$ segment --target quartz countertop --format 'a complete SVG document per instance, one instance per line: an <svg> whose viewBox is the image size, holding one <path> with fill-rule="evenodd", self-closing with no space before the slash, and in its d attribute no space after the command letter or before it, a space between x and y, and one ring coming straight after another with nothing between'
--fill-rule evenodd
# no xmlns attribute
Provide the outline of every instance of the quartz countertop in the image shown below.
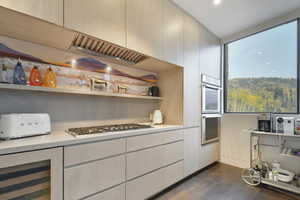
<svg viewBox="0 0 300 200"><path fill-rule="evenodd" d="M95 142L100 141L129 137L160 132L189 128L191 127L186 127L182 125L156 125L151 128L123 131L100 134L73 136L69 134L64 131L54 131L47 135L30 137L26 138L9 140L4 141L0 141L0 155L22 152L37 150L42 149L72 145L83 143Z"/></svg>

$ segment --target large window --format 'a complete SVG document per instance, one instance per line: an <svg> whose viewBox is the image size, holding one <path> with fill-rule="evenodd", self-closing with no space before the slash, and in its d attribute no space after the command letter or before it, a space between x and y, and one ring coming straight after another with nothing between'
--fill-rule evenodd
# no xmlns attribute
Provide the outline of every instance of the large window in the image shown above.
<svg viewBox="0 0 300 200"><path fill-rule="evenodd" d="M298 64L297 60L298 56L298 21L285 24L276 27L227 44L225 46L226 57L225 58L225 112L262 112L285 113L298 113L298 90L297 86L298 80Z"/></svg>

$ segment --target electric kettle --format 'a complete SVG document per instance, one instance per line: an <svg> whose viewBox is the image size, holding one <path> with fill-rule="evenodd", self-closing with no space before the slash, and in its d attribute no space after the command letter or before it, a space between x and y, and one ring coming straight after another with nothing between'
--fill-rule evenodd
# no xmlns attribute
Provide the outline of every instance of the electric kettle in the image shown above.
<svg viewBox="0 0 300 200"><path fill-rule="evenodd" d="M163 116L161 111L159 110L155 110L150 116L151 119L153 124L162 124L163 122Z"/></svg>

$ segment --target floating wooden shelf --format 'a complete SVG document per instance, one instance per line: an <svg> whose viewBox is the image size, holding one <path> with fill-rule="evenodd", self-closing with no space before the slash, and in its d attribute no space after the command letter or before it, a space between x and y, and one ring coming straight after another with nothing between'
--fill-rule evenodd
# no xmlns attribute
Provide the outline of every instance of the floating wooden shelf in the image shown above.
<svg viewBox="0 0 300 200"><path fill-rule="evenodd" d="M35 86L16 85L14 84L0 84L0 89L12 90L29 91L39 92L54 93L73 94L85 95L98 96L114 97L123 98L145 99L152 100L161 100L164 98L160 97L142 96L137 95L125 94L114 93L104 92L100 92L85 90L81 89L77 89L57 88L51 88Z"/></svg>

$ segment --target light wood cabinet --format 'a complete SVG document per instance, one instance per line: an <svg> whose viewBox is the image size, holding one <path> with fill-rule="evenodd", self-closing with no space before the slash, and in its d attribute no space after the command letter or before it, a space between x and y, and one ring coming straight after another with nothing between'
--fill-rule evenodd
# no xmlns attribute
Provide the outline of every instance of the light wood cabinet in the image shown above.
<svg viewBox="0 0 300 200"><path fill-rule="evenodd" d="M200 44L199 42L200 49L200 69L201 73L204 73L211 76L221 79L221 46L220 39L218 38L208 30L205 27L201 26L200 33Z"/></svg>
<svg viewBox="0 0 300 200"><path fill-rule="evenodd" d="M163 59L168 62L178 65L182 66L183 64L183 11L177 7L174 3L169 0L164 0L163 3Z"/></svg>
<svg viewBox="0 0 300 200"><path fill-rule="evenodd" d="M176 130L174 131L170 131L158 133L132 137L127 138L127 152L135 151L151 147L165 144L179 141L183 140L183 130Z"/></svg>
<svg viewBox="0 0 300 200"><path fill-rule="evenodd" d="M142 175L166 166L181 160L183 160L183 141L173 143L152 148L127 154L126 159L127 167L126 165L127 176L127 180L129 180Z"/></svg>
<svg viewBox="0 0 300 200"><path fill-rule="evenodd" d="M201 103L200 97L201 97L200 76L199 39L199 30L200 26L199 26L198 22L188 15L184 15L184 124L190 126L196 126L200 125Z"/></svg>
<svg viewBox="0 0 300 200"><path fill-rule="evenodd" d="M151 173L126 183L126 199L135 200L139 200L146 199L150 197L168 187L177 182L183 178L183 162L179 162Z"/></svg>
<svg viewBox="0 0 300 200"><path fill-rule="evenodd" d="M125 182L125 155L111 158L88 163L69 168L65 168L64 173L64 195L65 199L70 200L80 199L99 192L122 183Z"/></svg>
<svg viewBox="0 0 300 200"><path fill-rule="evenodd" d="M64 166L66 167L86 162L92 161L109 157L125 153L126 149L126 146L125 139L115 139L117 140L104 141L91 143L83 144L78 145L68 146L64 148Z"/></svg>
<svg viewBox="0 0 300 200"><path fill-rule="evenodd" d="M2 6L22 13L36 17L55 24L62 25L63 25L63 0L22 0L24 1L16 0L0 0L0 6Z"/></svg>
<svg viewBox="0 0 300 200"><path fill-rule="evenodd" d="M125 33L126 25L126 14L125 16L126 8L125 0L91 0L87 1L77 0L64 0L64 23L65 27L105 40L109 41L118 45L125 46L126 32Z"/></svg>
<svg viewBox="0 0 300 200"><path fill-rule="evenodd" d="M162 15L163 11L162 6L162 2L165 0L127 0L127 48L135 50L156 58L162 59L163 46L162 41L162 24L163 26L162 19L163 19Z"/></svg>
<svg viewBox="0 0 300 200"><path fill-rule="evenodd" d="M200 161L201 163L202 155L200 158L201 146L201 129L199 128L192 128L188 129L185 129L184 140L184 177L188 176L192 174L200 169Z"/></svg>
<svg viewBox="0 0 300 200"><path fill-rule="evenodd" d="M121 185L114 187L111 189L107 190L103 192L92 196L85 199L86 200L125 200L125 184L121 184Z"/></svg>

